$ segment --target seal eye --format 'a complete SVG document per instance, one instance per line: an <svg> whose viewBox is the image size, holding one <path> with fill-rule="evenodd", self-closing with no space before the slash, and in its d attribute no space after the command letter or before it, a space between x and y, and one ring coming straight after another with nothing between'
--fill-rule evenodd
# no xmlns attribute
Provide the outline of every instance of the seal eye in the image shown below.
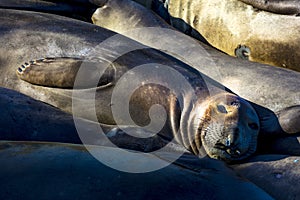
<svg viewBox="0 0 300 200"><path fill-rule="evenodd" d="M225 107L225 106L222 105L218 105L217 108L220 113L224 113L224 114L228 113Z"/></svg>
<svg viewBox="0 0 300 200"><path fill-rule="evenodd" d="M251 129L256 130L258 130L258 124L256 123L249 123L248 125Z"/></svg>

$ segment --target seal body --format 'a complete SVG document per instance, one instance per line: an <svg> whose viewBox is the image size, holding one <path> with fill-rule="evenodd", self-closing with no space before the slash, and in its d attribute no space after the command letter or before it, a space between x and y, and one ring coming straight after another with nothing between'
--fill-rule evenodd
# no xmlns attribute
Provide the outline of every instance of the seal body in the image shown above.
<svg viewBox="0 0 300 200"><path fill-rule="evenodd" d="M3 191L0 195L1 199L19 199L20 195L25 200L29 200L36 196L43 196L44 200L60 198L68 200L76 198L85 199L99 198L130 199L154 198L164 199L173 198L188 199L199 198L207 200L212 199L216 199L231 198L234 192L236 199L273 199L268 194L253 184L241 178L228 168L221 162L216 160L204 160L199 162L206 173L203 174L194 170L184 168L176 164L172 164L162 169L153 172L145 173L126 173L115 170L101 163L86 151L85 147L81 145L62 144L56 143L12 142L0 142L0 160L2 164L0 172L0 185ZM118 151L114 148L110 148L101 146L89 146L94 149L112 158L121 165L125 165L119 160L124 160L124 151ZM154 155L145 155L140 154L140 159L133 162L137 165L146 169L149 162L167 162ZM134 167L129 157L125 164ZM36 187L31 192L27 192L31 187ZM225 180L227 184L225 186L222 184ZM191 184L198 186L191 188ZM56 189L57 192L48 192ZM235 188L239 188L238 192ZM183 190L188 192L180 192Z"/></svg>
<svg viewBox="0 0 300 200"><path fill-rule="evenodd" d="M149 117L148 112L151 111L153 105L160 105L166 110L166 122L158 134L169 140L173 139L197 155L204 156L206 151L210 157L221 159L229 161L243 159L254 153L256 149L258 130L259 132L259 120L255 110L248 102L237 96L216 87L215 89L220 90L217 94L211 95L207 87L213 87L210 82L205 82L197 71L191 69L187 66L172 63L167 64L182 74L184 78L188 80L192 87L191 92L187 89L178 93L175 87L175 94L169 89L173 87L174 82L167 80L165 76L161 76L155 73L145 76L142 74L147 73L146 69L140 72L132 72L134 76L124 77L126 71L130 72L131 68L123 68L130 66L129 58L119 58L114 66L121 66L116 68L111 79L111 85L107 85L103 88L95 90L97 120L101 123L123 125L131 125L126 116L118 115L123 112L118 105L120 102L112 100L113 93L118 85L119 79L123 78L127 84L137 81L151 81L142 85L134 91L129 100L129 112L132 119L138 126L146 126L150 123L149 131L158 131L157 127L164 121L164 115L158 112L154 115L156 120L152 123L153 117ZM59 59L53 58L34 61L23 69L19 67L18 76L25 81L35 83L37 78L40 85L47 86L48 82L43 82L44 76L39 77L38 75L44 72L47 74L46 79L50 79L54 76L64 78L65 75L71 79L68 72L67 74L60 73L56 74L55 71L60 72L57 68L53 68L52 73L47 70L48 64L52 62L54 66L65 69L69 67L61 61L66 60L66 64L70 58L63 58ZM92 107L87 106L94 99L84 98L79 98L89 96L90 90L78 90L75 99L78 103L80 114L78 117L82 117L93 120L92 116L93 112ZM130 88L124 88L117 92L118 98L126 97L126 93L130 92ZM166 82L164 87L154 82ZM73 64L72 68L76 68L77 64ZM160 72L164 69L157 68ZM160 61L165 60L161 56ZM88 63L90 69L92 63ZM136 60L134 64L139 64Z"/></svg>

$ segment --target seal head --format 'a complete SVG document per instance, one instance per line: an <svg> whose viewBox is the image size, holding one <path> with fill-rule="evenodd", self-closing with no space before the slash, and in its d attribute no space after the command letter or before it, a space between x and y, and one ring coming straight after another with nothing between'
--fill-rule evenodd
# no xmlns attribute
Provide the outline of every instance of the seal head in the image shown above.
<svg viewBox="0 0 300 200"><path fill-rule="evenodd" d="M203 147L205 151L210 157L223 160L227 162L245 159L256 151L257 141L260 125L258 116L252 106L247 101L242 98L230 93L224 93L211 97L200 105L196 110L194 123L194 127L197 127L195 140L201 141L201 145L198 141L197 149Z"/></svg>

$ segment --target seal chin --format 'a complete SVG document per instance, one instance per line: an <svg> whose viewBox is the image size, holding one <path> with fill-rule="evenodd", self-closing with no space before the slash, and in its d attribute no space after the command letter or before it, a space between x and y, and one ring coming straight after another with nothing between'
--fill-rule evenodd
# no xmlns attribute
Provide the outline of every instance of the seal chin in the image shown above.
<svg viewBox="0 0 300 200"><path fill-rule="evenodd" d="M227 144L225 145L221 143L216 143L214 146L214 148L221 150L228 154L228 155L232 157L239 158L241 155L241 150L238 148L240 147L228 145Z"/></svg>
<svg viewBox="0 0 300 200"><path fill-rule="evenodd" d="M209 150L209 156L212 158L222 160L226 162L228 162L239 161L244 159L251 155L251 151L247 151L243 153L238 149L240 148L232 148L224 147L219 144L216 144L213 148Z"/></svg>

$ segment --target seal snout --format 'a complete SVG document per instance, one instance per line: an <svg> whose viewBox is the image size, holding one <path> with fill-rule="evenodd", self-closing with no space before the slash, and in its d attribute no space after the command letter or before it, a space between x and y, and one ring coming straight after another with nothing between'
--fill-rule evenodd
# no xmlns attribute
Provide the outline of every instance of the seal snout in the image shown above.
<svg viewBox="0 0 300 200"><path fill-rule="evenodd" d="M225 151L228 154L233 157L237 157L241 155L241 150L238 148L240 144L239 141L239 137L240 131L238 127L234 127L236 128L233 128L229 131L225 131L230 133L222 140L217 141L217 142L214 146L214 148Z"/></svg>

